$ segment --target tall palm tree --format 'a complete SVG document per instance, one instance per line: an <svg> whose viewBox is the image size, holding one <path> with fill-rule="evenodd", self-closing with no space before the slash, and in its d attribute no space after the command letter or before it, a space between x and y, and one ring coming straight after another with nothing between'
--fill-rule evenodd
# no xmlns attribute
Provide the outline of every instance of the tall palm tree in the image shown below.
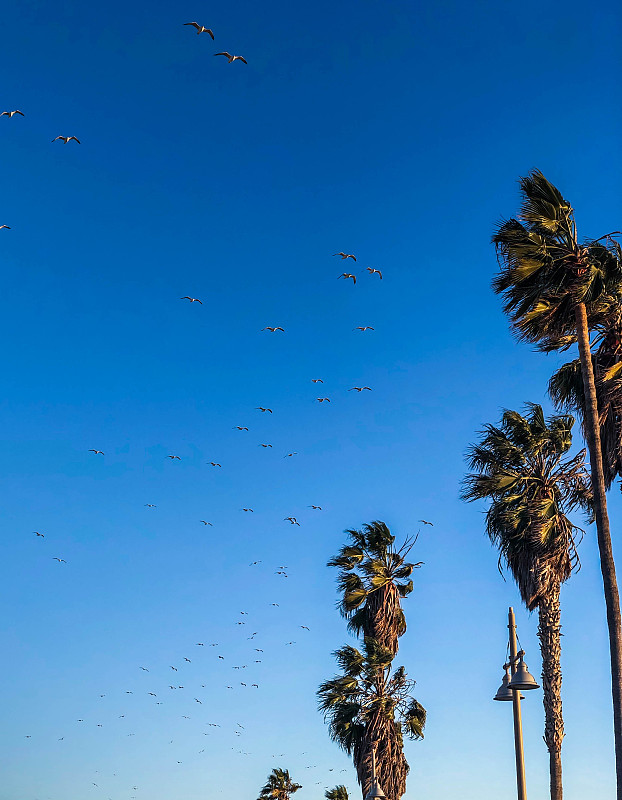
<svg viewBox="0 0 622 800"><path fill-rule="evenodd" d="M334 788L325 791L325 796L326 800L349 800L349 797L347 789L344 785L338 785Z"/></svg>
<svg viewBox="0 0 622 800"><path fill-rule="evenodd" d="M467 501L482 499L489 501L486 517L487 534L500 551L499 566L505 563L516 581L523 601L530 611L538 607L545 719L545 740L550 756L550 800L562 800L562 774L561 749L564 730L562 713L560 656L561 652L560 589L578 563L576 548L576 529L566 515L578 507L588 509L591 499L589 480L584 467L585 450L572 458L564 458L571 446L574 420L571 416L554 416L546 420L540 405L530 404L524 417L514 411L504 411L500 426L486 425L479 442L468 449L467 458L472 473L465 478L462 496Z"/></svg>
<svg viewBox="0 0 622 800"><path fill-rule="evenodd" d="M410 578L414 569L420 567L423 562L409 563L406 559L417 538L408 538L399 549L395 547L395 537L384 522L375 521L363 526L362 530L349 529L345 531L350 540L328 564L339 568L338 585L343 594L339 606L343 615L349 619L349 629L354 633L375 639L395 655L398 649L398 638L406 631L406 623L400 601L413 590L413 582Z"/></svg>
<svg viewBox="0 0 622 800"><path fill-rule="evenodd" d="M364 797L372 785L372 749L376 751L377 777L389 800L400 800L405 791L409 766L403 754L403 736L422 740L427 711L410 694L415 682L408 680L403 666L391 671L393 653L368 636L364 642L362 652L351 646L345 646L333 653L343 674L321 684L318 690L319 706L328 722L331 738L352 756Z"/></svg>
<svg viewBox="0 0 622 800"><path fill-rule="evenodd" d="M592 354L592 362L599 415L599 421L604 480L608 490L616 477L622 477L622 313L618 313L596 328L595 342L598 346ZM554 403L561 409L578 412L584 428L586 419L585 406L585 396L580 361L576 359L561 366L549 381L549 393Z"/></svg>
<svg viewBox="0 0 622 800"><path fill-rule="evenodd" d="M293 782L287 769L274 768L268 778L265 785L262 788L258 800L290 800L291 795L297 791L303 786Z"/></svg>
<svg viewBox="0 0 622 800"><path fill-rule="evenodd" d="M616 763L617 800L622 800L622 622L606 499L596 392L588 331L619 311L620 286L622 279L622 262L619 249L609 234L580 244L572 206L538 170L520 180L522 204L518 218L502 222L493 238L502 266L492 285L504 300L504 307L519 338L535 343L543 351L562 350L577 342L586 397L584 426L589 453L594 507L606 607L610 646Z"/></svg>

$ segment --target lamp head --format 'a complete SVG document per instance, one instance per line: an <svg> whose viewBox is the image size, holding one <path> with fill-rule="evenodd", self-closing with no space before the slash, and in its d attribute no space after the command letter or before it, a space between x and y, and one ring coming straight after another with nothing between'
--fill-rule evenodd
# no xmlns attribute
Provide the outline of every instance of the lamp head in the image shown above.
<svg viewBox="0 0 622 800"><path fill-rule="evenodd" d="M519 661L515 673L510 680L509 685L512 689L527 690L539 688L539 686L533 677L529 672L527 666L523 660L524 652L521 650L518 655L519 657Z"/></svg>

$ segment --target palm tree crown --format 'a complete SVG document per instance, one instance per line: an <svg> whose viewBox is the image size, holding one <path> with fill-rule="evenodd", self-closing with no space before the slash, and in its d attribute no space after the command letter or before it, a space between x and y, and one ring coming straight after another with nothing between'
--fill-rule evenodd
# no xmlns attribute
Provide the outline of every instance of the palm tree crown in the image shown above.
<svg viewBox="0 0 622 800"><path fill-rule="evenodd" d="M422 740L426 717L425 708L410 694L415 682L409 680L402 666L391 672L392 652L369 637L364 640L362 652L348 644L334 653L342 674L324 683L318 688L319 706L328 722L331 738L353 757L359 782L365 795L371 785L371 752L375 745L377 755L377 773L382 786L390 800L399 800L404 793L409 767L403 754L403 736Z"/></svg>
<svg viewBox="0 0 622 800"><path fill-rule="evenodd" d="M395 538L384 522L375 521L363 526L362 530L347 529L349 541L327 565L340 568L338 585L343 594L339 606L344 616L349 617L349 629L357 635L361 633L376 640L395 655L398 649L398 638L406 631L406 624L400 601L413 591L413 582L410 578L414 569L421 566L422 562L410 563L405 560L417 539L407 539L399 550L395 548Z"/></svg>
<svg viewBox="0 0 622 800"><path fill-rule="evenodd" d="M325 796L326 800L349 800L349 797L347 789L344 785L338 785L334 788L325 791Z"/></svg>
<svg viewBox="0 0 622 800"><path fill-rule="evenodd" d="M490 501L486 516L486 532L500 552L500 565L504 560L514 576L523 600L531 611L549 594L552 584L564 582L578 563L575 541L577 530L566 515L578 507L589 510L591 499L589 480L584 467L585 451L564 459L571 446L574 418L568 415L553 416L546 420L541 406L529 403L525 417L511 410L504 411L500 426L487 425L478 444L472 445L467 452L467 461L474 472L465 478L462 495L465 500L485 499Z"/></svg>
<svg viewBox="0 0 622 800"><path fill-rule="evenodd" d="M258 800L288 800L297 791L303 786L293 782L287 769L274 768L268 778L266 783L262 788Z"/></svg>

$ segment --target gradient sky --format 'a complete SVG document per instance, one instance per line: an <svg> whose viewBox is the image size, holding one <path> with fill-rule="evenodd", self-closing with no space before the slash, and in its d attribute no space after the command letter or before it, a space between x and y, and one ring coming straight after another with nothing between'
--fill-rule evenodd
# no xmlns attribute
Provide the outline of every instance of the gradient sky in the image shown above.
<svg viewBox="0 0 622 800"><path fill-rule="evenodd" d="M466 445L505 408L546 401L546 382L562 357L540 355L514 342L489 283L497 267L490 237L496 221L518 209L517 178L533 167L541 168L575 205L580 233L597 236L620 227L621 17L617 3L418 3L399 0L344 2L106 3L27 1L3 9L1 110L21 109L26 116L0 117L3 186L0 240L2 256L3 423L2 692L0 800L255 798L272 767L285 766L303 787L295 800L315 800L342 781L358 796L352 764L330 740L316 706L315 689L336 671L331 652L350 639L336 608L335 573L324 565L344 541L343 530L380 518L401 538L422 530L412 556L425 562L405 607L409 626L396 663L405 665L428 712L426 739L405 747L411 769L406 798L484 800L515 796L511 707L491 700L502 676L508 605L514 605L528 666L540 674L536 616L524 612L512 580L502 581L477 508L458 501ZM613 739L605 613L594 530L589 527L580 548L583 569L562 589L565 800L613 795ZM529 800L547 797L549 773L539 690L523 703ZM614 548L619 560L622 504L616 489L610 497ZM193 19L214 29L216 42L182 24ZM248 65L212 57L221 48L247 57ZM346 265L360 276L356 285L336 278ZM332 256L340 250L358 255L356 265ZM77 136L82 144L50 142L57 135ZM285 333L259 332L268 325L285 327Z"/></svg>

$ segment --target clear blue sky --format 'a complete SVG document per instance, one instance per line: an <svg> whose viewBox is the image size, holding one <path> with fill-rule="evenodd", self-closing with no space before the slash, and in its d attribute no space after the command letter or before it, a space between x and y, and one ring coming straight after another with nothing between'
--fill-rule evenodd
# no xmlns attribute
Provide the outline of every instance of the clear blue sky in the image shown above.
<svg viewBox="0 0 622 800"><path fill-rule="evenodd" d="M508 605L517 607L519 632L532 672L540 674L535 617L524 613L512 581L503 583L482 527L482 509L458 501L464 450L483 423L497 420L501 408L546 401L546 381L559 360L514 343L489 283L497 267L489 239L497 219L516 212L518 176L537 166L574 202L581 232L597 235L620 227L620 12L616 3L415 3L399 0L345 2L106 3L28 1L3 9L1 110L21 109L26 116L0 117L3 189L0 210L2 264L3 419L2 693L0 800L254 797L273 766L286 766L303 787L296 800L315 800L339 781L358 793L351 763L329 740L314 697L317 684L336 670L330 653L349 638L335 607L334 574L324 564L343 542L343 529L381 518L402 538L428 520L413 555L424 562L406 607L409 629L399 653L430 716L425 741L408 745L408 798L493 800L514 795L511 710L491 700L502 675ZM594 531L589 529L580 548L583 568L563 590L566 800L611 796L615 785L605 616ZM529 800L545 800L549 786L540 691L523 704ZM617 560L622 507L617 489L610 499ZM182 24L193 19L215 30L216 42ZM249 65L212 56L221 49L245 56ZM346 265L359 276L356 285L336 278ZM356 264L332 256L340 250L358 255ZM82 144L51 142L58 135L78 137Z"/></svg>

